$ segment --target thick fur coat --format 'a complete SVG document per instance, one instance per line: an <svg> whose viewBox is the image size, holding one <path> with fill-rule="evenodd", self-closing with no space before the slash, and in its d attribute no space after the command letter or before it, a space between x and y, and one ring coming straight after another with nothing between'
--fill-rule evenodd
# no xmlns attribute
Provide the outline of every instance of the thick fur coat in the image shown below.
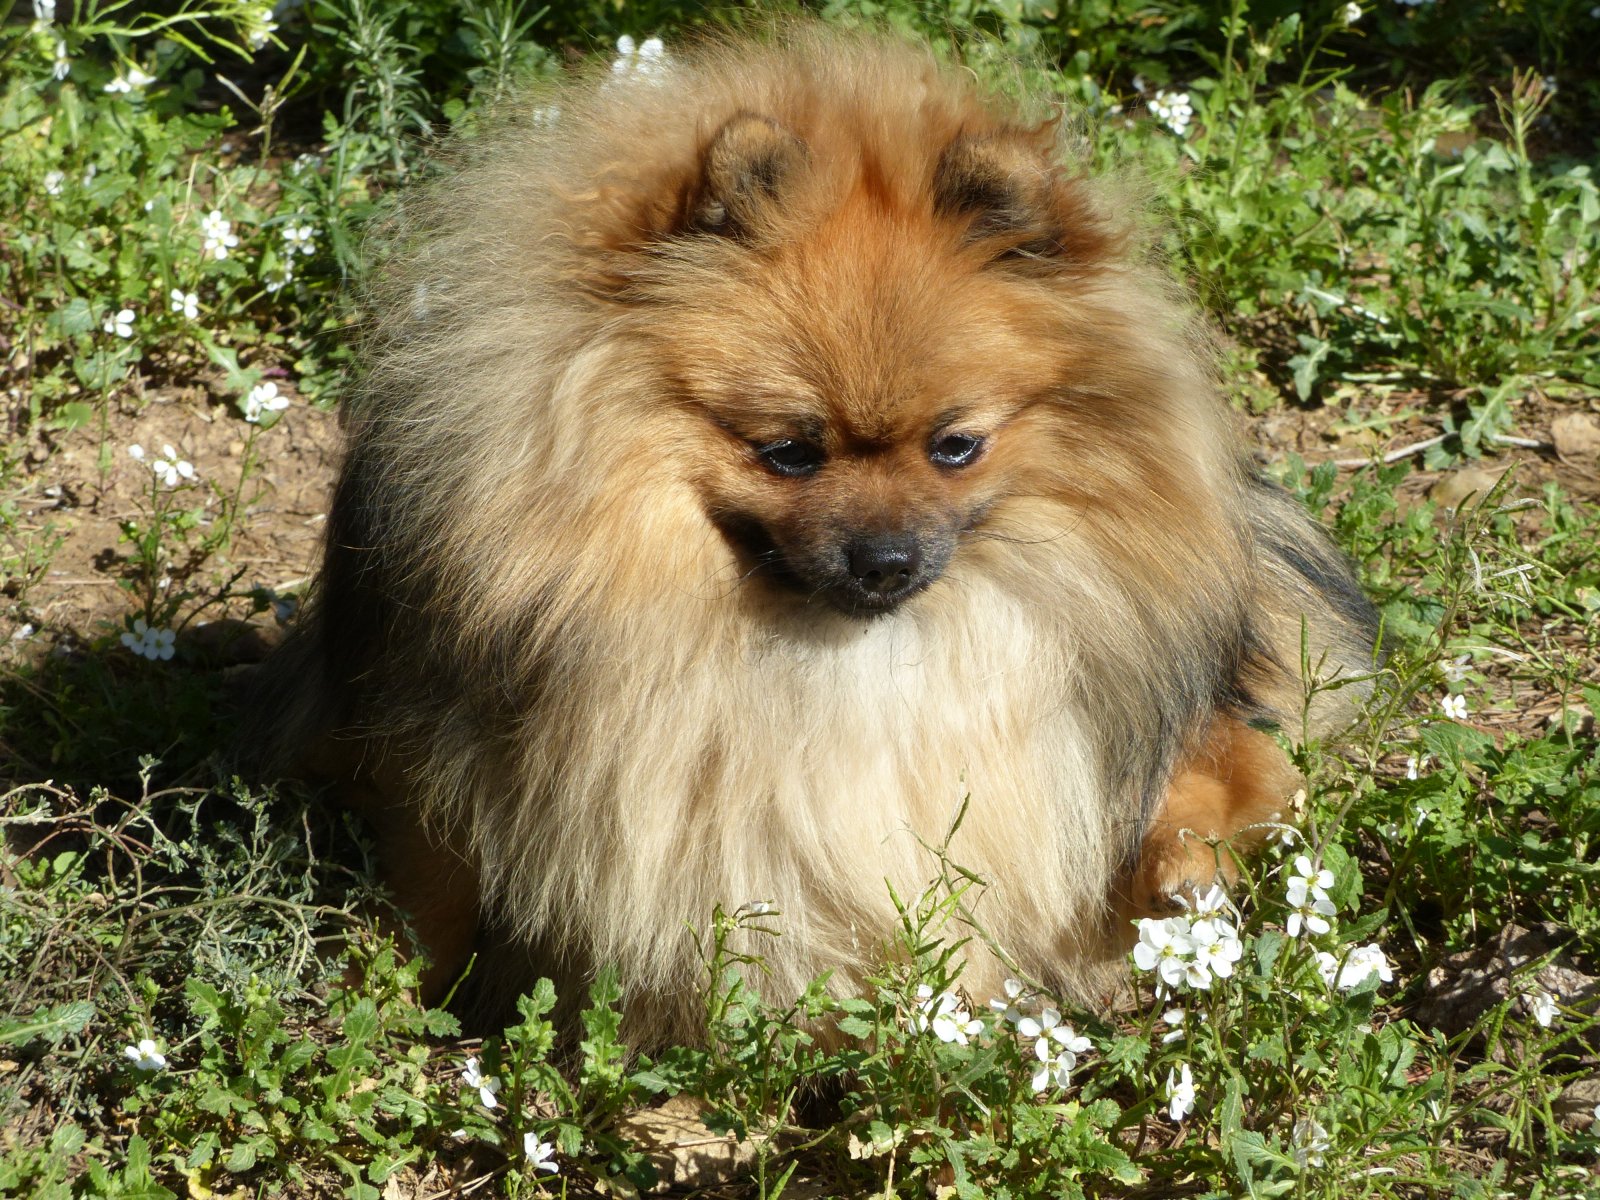
<svg viewBox="0 0 1600 1200"><path fill-rule="evenodd" d="M646 1042L694 1036L702 971L690 926L705 929L714 906L768 900L782 912L760 987L787 998L824 970L847 992L885 952L898 922L889 889L917 895L963 796L971 808L949 851L989 883L975 911L1019 966L1067 992L1089 991L1131 912L1216 873L1217 854L1179 830L1224 838L1277 813L1295 778L1260 721L1303 734L1302 629L1321 675L1360 672L1371 660L1372 616L1347 566L1301 508L1250 469L1196 318L1141 248L1135 208L1119 188L1089 179L1046 108L994 97L917 45L805 27L673 50L662 65L570 82L457 148L451 169L404 200L375 266L363 381L347 406L348 440L316 601L273 672L284 757L333 778L374 820L393 884L446 977L478 946L477 974L521 984L533 969L573 992L601 964L620 968L633 1034ZM1338 724L1351 688L1309 706L1313 734ZM970 960L966 984L984 997L1002 972L984 951Z"/></svg>

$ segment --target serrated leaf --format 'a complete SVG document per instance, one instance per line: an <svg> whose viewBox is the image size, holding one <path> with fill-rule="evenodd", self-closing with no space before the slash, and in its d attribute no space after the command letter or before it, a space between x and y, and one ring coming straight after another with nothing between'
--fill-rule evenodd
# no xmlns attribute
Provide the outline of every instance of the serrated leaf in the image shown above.
<svg viewBox="0 0 1600 1200"><path fill-rule="evenodd" d="M1467 763L1481 761L1484 752L1493 748L1493 739L1475 728L1452 721L1427 724L1420 732L1421 741L1428 751L1441 761L1458 769Z"/></svg>
<svg viewBox="0 0 1600 1200"><path fill-rule="evenodd" d="M256 1150L252 1141L248 1140L234 1144L223 1163L224 1168L231 1173L238 1174L250 1170L255 1164L257 1160Z"/></svg>
<svg viewBox="0 0 1600 1200"><path fill-rule="evenodd" d="M872 1022L853 1016L841 1017L837 1022L837 1028L848 1036L860 1039L871 1037L875 1027Z"/></svg>
<svg viewBox="0 0 1600 1200"><path fill-rule="evenodd" d="M370 997L364 997L353 1006L343 1022L342 1032L352 1048L364 1046L375 1038L380 1028L380 1022L375 1003Z"/></svg>
<svg viewBox="0 0 1600 1200"><path fill-rule="evenodd" d="M654 1094L660 1094L668 1092L675 1092L678 1087L654 1071L648 1070L641 1070L633 1074L630 1078L637 1085Z"/></svg>

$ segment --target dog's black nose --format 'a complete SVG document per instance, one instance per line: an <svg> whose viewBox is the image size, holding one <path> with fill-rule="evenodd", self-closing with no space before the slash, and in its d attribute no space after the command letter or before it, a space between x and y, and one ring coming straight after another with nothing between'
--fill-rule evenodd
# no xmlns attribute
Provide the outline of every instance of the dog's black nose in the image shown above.
<svg viewBox="0 0 1600 1200"><path fill-rule="evenodd" d="M903 536L881 536L858 540L849 546L847 554L849 571L862 590L869 595L889 600L916 584L922 564L921 553L915 538Z"/></svg>

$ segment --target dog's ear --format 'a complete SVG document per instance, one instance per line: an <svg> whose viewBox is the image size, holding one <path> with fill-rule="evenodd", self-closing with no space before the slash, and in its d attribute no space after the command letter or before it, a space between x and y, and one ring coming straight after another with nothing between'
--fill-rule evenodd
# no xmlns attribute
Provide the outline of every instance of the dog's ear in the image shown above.
<svg viewBox="0 0 1600 1200"><path fill-rule="evenodd" d="M700 181L687 213L689 230L736 237L747 236L759 226L762 215L782 194L809 156L805 143L774 120L748 111L731 116L714 134L703 153Z"/></svg>
<svg viewBox="0 0 1600 1200"><path fill-rule="evenodd" d="M1104 251L1105 224L1090 207L1082 188L1064 174L1029 138L1004 134L980 135L962 133L949 143L939 158L931 185L934 214L962 225L961 239L968 244L983 244L991 260L1048 266L1064 262L1087 261Z"/></svg>

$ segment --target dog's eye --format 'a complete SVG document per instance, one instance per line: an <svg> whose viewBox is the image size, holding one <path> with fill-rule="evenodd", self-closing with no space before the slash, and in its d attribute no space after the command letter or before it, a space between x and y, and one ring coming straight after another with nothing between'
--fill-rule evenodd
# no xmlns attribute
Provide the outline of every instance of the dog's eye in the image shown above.
<svg viewBox="0 0 1600 1200"><path fill-rule="evenodd" d="M982 450L984 443L982 438L959 434L946 434L936 439L931 446L929 453L930 460L937 465L951 467L965 467L974 462Z"/></svg>
<svg viewBox="0 0 1600 1200"><path fill-rule="evenodd" d="M787 476L803 476L812 474L821 467L824 457L822 449L812 443L796 439L784 439L757 448L757 454L765 465L776 473Z"/></svg>

